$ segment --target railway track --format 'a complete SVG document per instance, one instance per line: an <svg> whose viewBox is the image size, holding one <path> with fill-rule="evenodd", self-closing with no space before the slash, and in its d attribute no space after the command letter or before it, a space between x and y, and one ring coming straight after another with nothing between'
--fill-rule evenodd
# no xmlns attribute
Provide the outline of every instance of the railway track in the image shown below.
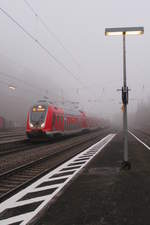
<svg viewBox="0 0 150 225"><path fill-rule="evenodd" d="M48 139L44 141L44 140L41 142L32 142L28 139L26 139L18 141L11 142L5 143L0 143L0 156L4 156L18 152L21 152L33 149L34 148L41 147L39 146L44 146L48 145L46 146L53 144L53 143L62 141L66 139L70 139L71 137L75 137L81 135L85 135L83 134L75 134L77 135L72 135L64 137L60 137L62 136L56 138Z"/></svg>
<svg viewBox="0 0 150 225"><path fill-rule="evenodd" d="M139 129L134 130L136 131L150 137L150 132L149 132Z"/></svg>
<svg viewBox="0 0 150 225"><path fill-rule="evenodd" d="M150 133L144 130L140 129L133 129L133 132L137 135L143 139L143 141L144 141L150 144Z"/></svg>
<svg viewBox="0 0 150 225"><path fill-rule="evenodd" d="M52 140L48 140L41 142L31 142L31 141L27 139L19 141L12 142L10 143L11 142L4 144L0 144L0 156L4 156L18 152L28 151L29 150L42 146L48 146L56 142L56 141L58 142L63 140L64 139L60 137L60 138L55 139L54 137Z"/></svg>
<svg viewBox="0 0 150 225"><path fill-rule="evenodd" d="M18 141L11 142L5 143L0 143L0 156L4 156L14 153L22 151L30 150L34 148L36 148L42 146L49 145L55 143L56 141L58 142L64 140L66 138L70 138L68 137L56 137L58 138L48 139L44 141L44 140L41 142L32 142L28 139L26 139Z"/></svg>
<svg viewBox="0 0 150 225"><path fill-rule="evenodd" d="M0 144L6 143L8 142L12 142L13 140L17 141L15 140L21 140L26 138L25 129L26 128L22 129L24 128L20 129L13 130L9 131L11 130L6 131L8 130L4 131L0 131Z"/></svg>
<svg viewBox="0 0 150 225"><path fill-rule="evenodd" d="M17 152L30 150L34 148L37 148L37 146L40 147L38 146L43 146L47 144L46 142L44 143L45 142L41 143L33 143L28 140L23 140L14 142L9 143L11 142L4 144L0 144L0 156L4 156L15 153Z"/></svg>
<svg viewBox="0 0 150 225"><path fill-rule="evenodd" d="M80 138L81 139L75 139L77 140L73 143L74 142L68 142L68 144L56 146L45 156L44 156L39 159L37 159L16 168L10 170L4 173L0 174L0 202L1 202L18 191L34 181L65 161L69 159L90 146L99 140L104 136L104 132L103 135L98 132L97 133L93 133Z"/></svg>
<svg viewBox="0 0 150 225"><path fill-rule="evenodd" d="M6 155L11 153L19 151L19 148L23 148L26 147L29 142L26 140L20 140L22 141L17 141L5 143L0 143L0 156Z"/></svg>
<svg viewBox="0 0 150 225"><path fill-rule="evenodd" d="M14 129L8 130L10 129L6 129L2 131L1 129L0 133L0 136L7 135L9 135L19 133L25 133L24 130L25 132L25 127L21 127L23 128Z"/></svg>

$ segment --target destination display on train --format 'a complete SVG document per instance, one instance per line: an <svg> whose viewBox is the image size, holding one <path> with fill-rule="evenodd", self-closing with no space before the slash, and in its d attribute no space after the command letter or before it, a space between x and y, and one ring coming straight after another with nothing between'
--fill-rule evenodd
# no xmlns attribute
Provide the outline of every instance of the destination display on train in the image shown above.
<svg viewBox="0 0 150 225"><path fill-rule="evenodd" d="M45 111L45 108L42 106L35 106L37 107L33 107L32 110L34 112L41 112Z"/></svg>

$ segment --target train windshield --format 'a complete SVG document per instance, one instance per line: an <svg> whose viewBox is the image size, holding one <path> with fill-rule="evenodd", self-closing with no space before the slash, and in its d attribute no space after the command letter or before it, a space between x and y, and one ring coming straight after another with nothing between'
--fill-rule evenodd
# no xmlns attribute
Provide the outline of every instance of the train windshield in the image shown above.
<svg viewBox="0 0 150 225"><path fill-rule="evenodd" d="M34 106L31 110L30 117L30 121L33 122L44 122L45 120L47 110L45 106L38 105L40 106Z"/></svg>

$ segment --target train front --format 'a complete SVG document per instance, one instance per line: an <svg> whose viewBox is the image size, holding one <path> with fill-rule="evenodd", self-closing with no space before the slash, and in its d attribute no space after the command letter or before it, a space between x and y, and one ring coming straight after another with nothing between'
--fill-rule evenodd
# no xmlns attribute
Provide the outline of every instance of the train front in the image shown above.
<svg viewBox="0 0 150 225"><path fill-rule="evenodd" d="M48 106L46 105L40 104L36 104L38 105L34 105L30 110L27 117L27 122L26 133L29 138L31 138L39 136L43 136L45 135L46 119L48 111Z"/></svg>

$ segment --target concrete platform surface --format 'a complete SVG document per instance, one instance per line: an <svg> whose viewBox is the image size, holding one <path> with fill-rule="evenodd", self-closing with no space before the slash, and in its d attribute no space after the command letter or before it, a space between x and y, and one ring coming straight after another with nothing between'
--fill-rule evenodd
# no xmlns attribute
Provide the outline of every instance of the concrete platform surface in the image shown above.
<svg viewBox="0 0 150 225"><path fill-rule="evenodd" d="M68 187L53 203L47 210L46 212L36 224L39 225L150 225L150 151L147 149L132 136L129 133L129 158L132 164L131 170L121 170L120 167L123 155L123 139L122 134L118 134L102 151L98 156L91 161L78 178L75 179Z"/></svg>

